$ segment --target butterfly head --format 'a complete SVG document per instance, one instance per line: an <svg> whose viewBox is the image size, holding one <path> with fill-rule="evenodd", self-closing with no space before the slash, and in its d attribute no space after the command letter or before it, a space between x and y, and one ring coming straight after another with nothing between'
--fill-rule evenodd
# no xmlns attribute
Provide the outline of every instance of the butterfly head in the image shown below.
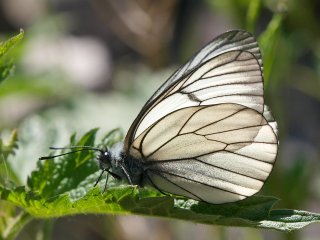
<svg viewBox="0 0 320 240"><path fill-rule="evenodd" d="M104 170L105 169L109 169L111 166L111 155L107 148L106 150L100 150L100 154L97 157L98 164L100 168L100 169Z"/></svg>

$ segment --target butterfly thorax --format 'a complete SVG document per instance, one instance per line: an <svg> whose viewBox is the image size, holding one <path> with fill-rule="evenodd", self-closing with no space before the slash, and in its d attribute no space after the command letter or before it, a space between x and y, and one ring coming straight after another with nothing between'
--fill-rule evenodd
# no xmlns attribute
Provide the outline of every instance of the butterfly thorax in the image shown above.
<svg viewBox="0 0 320 240"><path fill-rule="evenodd" d="M110 159L111 171L116 174L120 176L123 180L127 180L130 184L130 180L132 184L141 186L143 181L143 176L144 172L143 167L139 160L135 159L131 156L127 155L124 150L124 146L123 142L120 142L113 145L108 152L110 155Z"/></svg>

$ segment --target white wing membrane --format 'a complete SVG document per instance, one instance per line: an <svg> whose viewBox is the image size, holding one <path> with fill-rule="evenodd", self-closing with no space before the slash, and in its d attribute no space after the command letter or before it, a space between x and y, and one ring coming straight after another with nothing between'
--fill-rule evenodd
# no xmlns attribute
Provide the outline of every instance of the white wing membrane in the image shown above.
<svg viewBox="0 0 320 240"><path fill-rule="evenodd" d="M153 104L149 108L138 125L135 133L134 138L138 137L143 131L161 118L174 111L188 107L195 106L201 106L225 103L233 103L243 105L262 113L264 108L263 101L263 78L261 74L260 66L256 58L250 52L232 51L218 56L210 60L169 89Z"/></svg>
<svg viewBox="0 0 320 240"><path fill-rule="evenodd" d="M150 184L163 191L211 203L224 203L238 201L254 194L260 190L271 171L277 154L278 144L277 137L278 133L277 126L268 108L264 105L263 92L263 66L260 52L257 42L248 32L236 30L222 34L198 52L184 65L175 72L154 94L147 102L129 130L125 140L124 148L127 154L143 166L143 176Z"/></svg>
<svg viewBox="0 0 320 240"><path fill-rule="evenodd" d="M258 44L254 37L249 33L245 31L241 30L234 30L222 34L216 38L199 51L186 63L181 67L160 87L149 100L146 104L147 105L153 100L159 96L164 90L175 83L195 69L205 62L221 54L232 51L236 50L249 52L249 53L253 54L259 63L261 71L263 73L263 66L262 62L261 55Z"/></svg>
<svg viewBox="0 0 320 240"><path fill-rule="evenodd" d="M198 106L181 109L171 113L162 118L143 132L133 143L130 149L130 154L135 157L144 161L147 167L147 175L151 183L161 190L212 203L222 203L236 201L252 195L259 191L271 171L277 152L277 139L273 129L262 115L255 110L236 104L220 104L211 106Z"/></svg>

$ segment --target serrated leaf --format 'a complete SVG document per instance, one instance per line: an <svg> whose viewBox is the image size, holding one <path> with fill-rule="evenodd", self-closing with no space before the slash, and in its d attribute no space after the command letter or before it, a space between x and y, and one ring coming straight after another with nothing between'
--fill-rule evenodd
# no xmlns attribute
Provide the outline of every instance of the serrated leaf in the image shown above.
<svg viewBox="0 0 320 240"><path fill-rule="evenodd" d="M197 223L260 228L273 229L281 231L289 231L301 228L311 223L320 221L320 214L294 210L281 210L273 208L278 199L272 197L254 196L238 202L226 204L215 205L184 198L163 195L153 188L145 188L139 189L133 186L123 185L114 181L109 182L107 191L102 194L103 183L98 187L93 187L96 178L99 174L98 166L93 162L94 155L86 151L68 155L54 161L49 160L38 163L38 169L33 172L28 180L28 188L23 186L12 189L0 188L1 199L8 201L20 207L33 216L39 218L51 218L77 214L133 214L146 216L179 219ZM79 142L75 141L75 134L71 139L71 145L94 145L97 128L82 136ZM116 131L108 137L117 136ZM106 138L103 142L114 142Z"/></svg>
<svg viewBox="0 0 320 240"><path fill-rule="evenodd" d="M299 229L311 223L320 221L320 215L304 211L290 210L270 210L277 199L270 197L256 196L236 203L215 205L189 200L176 199L169 196L153 196L158 193L145 189L143 190L145 197L141 197L139 191L129 186L113 188L102 194L99 188L93 188L88 191L86 195L73 202L67 194L62 194L46 199L31 191L27 192L22 188L18 188L10 191L1 189L1 198L9 201L23 208L32 215L38 218L50 218L76 214L134 214L148 216L170 218L185 220L197 223L212 224L227 226L234 226L249 227L273 229L283 231L290 231ZM147 193L152 195L146 198Z"/></svg>
<svg viewBox="0 0 320 240"><path fill-rule="evenodd" d="M0 83L6 79L10 74L14 66L11 60L4 60L4 55L15 45L22 39L24 35L24 31L20 29L20 33L15 36L4 42L0 42Z"/></svg>
<svg viewBox="0 0 320 240"><path fill-rule="evenodd" d="M18 136L17 131L15 128L11 133L11 135L7 141L4 141L4 140L0 138L0 154L2 158L2 161L0 161L0 185L19 183L19 179L18 177L15 173L12 168L12 166L8 160L8 157L11 156L15 155L15 152L18 148Z"/></svg>
<svg viewBox="0 0 320 240"><path fill-rule="evenodd" d="M73 154L67 155L61 158L57 161L53 160L47 160L43 162L38 162L37 166L38 170L32 172L30 177L28 177L27 184L28 182L28 187L32 190L39 192L41 196L45 196L47 198L70 191L77 188L89 175L94 173L98 170L95 161L88 161L94 158L92 152L88 151L83 151ZM70 146L78 145L79 146L93 146L97 129L93 129L83 136L79 142L75 144L75 135L71 137L71 142Z"/></svg>
<svg viewBox="0 0 320 240"><path fill-rule="evenodd" d="M0 58L7 53L10 49L11 48L16 44L22 39L24 35L24 32L21 28L20 33L15 36L4 42L0 42Z"/></svg>

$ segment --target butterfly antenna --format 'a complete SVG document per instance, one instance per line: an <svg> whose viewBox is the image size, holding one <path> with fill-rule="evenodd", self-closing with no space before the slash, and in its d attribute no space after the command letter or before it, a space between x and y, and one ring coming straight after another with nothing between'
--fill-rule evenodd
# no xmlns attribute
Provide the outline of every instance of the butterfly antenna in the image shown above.
<svg viewBox="0 0 320 240"><path fill-rule="evenodd" d="M103 152L103 150L99 148L97 148L90 146L69 146L67 147L51 147L48 149L57 150L61 150L74 149L85 150L83 149L90 150L91 150Z"/></svg>
<svg viewBox="0 0 320 240"><path fill-rule="evenodd" d="M70 154L78 152L85 150L89 150L98 151L101 153L105 152L101 149L89 146L70 146L68 147L50 147L51 150L65 150L76 149L78 150L71 151L69 152L56 155L40 157L39 160L41 160L54 159L54 158Z"/></svg>

